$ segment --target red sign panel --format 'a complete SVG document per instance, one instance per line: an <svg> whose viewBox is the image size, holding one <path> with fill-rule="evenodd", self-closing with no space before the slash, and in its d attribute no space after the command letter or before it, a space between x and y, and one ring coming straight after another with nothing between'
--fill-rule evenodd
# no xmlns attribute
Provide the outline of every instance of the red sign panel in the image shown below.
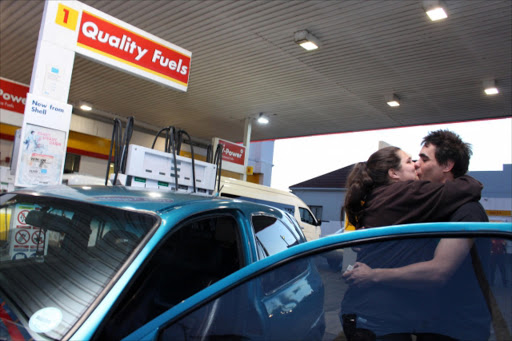
<svg viewBox="0 0 512 341"><path fill-rule="evenodd" d="M19 83L8 80L4 78L0 78L0 109L3 109L23 114L25 109L26 96L29 91L29 86Z"/></svg>
<svg viewBox="0 0 512 341"><path fill-rule="evenodd" d="M139 69L176 82L186 86L188 82L191 61L191 57L158 43L139 34L130 31L124 28L98 17L86 11L83 11L77 43L81 47L95 52L120 62L130 65Z"/></svg>
<svg viewBox="0 0 512 341"><path fill-rule="evenodd" d="M241 145L235 144L227 141L221 140L220 141L220 138L218 143L223 145L223 155L222 160L230 162L241 165L244 165L245 157L245 147Z"/></svg>

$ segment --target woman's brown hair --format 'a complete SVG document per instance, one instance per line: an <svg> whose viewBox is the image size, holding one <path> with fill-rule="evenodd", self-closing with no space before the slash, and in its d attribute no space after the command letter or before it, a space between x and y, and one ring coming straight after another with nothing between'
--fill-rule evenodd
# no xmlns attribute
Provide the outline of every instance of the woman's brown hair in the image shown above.
<svg viewBox="0 0 512 341"><path fill-rule="evenodd" d="M401 168L401 160L398 154L399 148L390 146L383 148L372 154L366 162L358 163L354 166L347 180L347 192L345 199L344 206L349 222L357 228L360 228L364 210L364 203L367 197L374 188L390 183L390 179L387 172L392 168L398 170Z"/></svg>

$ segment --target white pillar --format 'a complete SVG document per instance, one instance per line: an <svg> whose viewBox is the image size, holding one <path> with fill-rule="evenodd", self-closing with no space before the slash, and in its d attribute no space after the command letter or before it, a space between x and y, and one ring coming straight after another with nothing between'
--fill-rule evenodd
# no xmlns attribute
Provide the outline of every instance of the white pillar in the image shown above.
<svg viewBox="0 0 512 341"><path fill-rule="evenodd" d="M252 123L252 118L248 117L245 119L244 134L244 138L243 142L246 149L245 150L244 171L243 175L242 180L246 181L247 179L247 169L249 158L250 143L251 137Z"/></svg>

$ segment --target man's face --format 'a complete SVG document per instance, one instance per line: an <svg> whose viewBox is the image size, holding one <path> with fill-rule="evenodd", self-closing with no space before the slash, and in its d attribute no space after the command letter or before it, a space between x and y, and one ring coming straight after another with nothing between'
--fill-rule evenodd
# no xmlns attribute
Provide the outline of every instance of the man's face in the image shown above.
<svg viewBox="0 0 512 341"><path fill-rule="evenodd" d="M424 145L420 151L418 159L415 164L417 174L420 180L425 180L434 182L439 183L443 183L447 180L446 177L446 173L442 170L446 167L440 166L435 157L436 147L431 144L427 146Z"/></svg>

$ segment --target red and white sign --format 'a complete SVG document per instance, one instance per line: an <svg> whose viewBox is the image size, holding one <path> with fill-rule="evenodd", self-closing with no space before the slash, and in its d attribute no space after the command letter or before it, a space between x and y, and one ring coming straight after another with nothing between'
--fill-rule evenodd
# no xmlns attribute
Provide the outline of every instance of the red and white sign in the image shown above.
<svg viewBox="0 0 512 341"><path fill-rule="evenodd" d="M22 114L24 113L27 93L29 92L29 86L21 83L16 82L0 77L0 109L7 110Z"/></svg>
<svg viewBox="0 0 512 341"><path fill-rule="evenodd" d="M15 235L15 240L17 244L25 244L30 241L30 232L29 232L26 230L18 230Z"/></svg>
<svg viewBox="0 0 512 341"><path fill-rule="evenodd" d="M223 154L222 158L223 162L226 161L234 163L240 165L244 165L245 161L245 147L228 141L219 139L218 143L223 145Z"/></svg>
<svg viewBox="0 0 512 341"><path fill-rule="evenodd" d="M40 245L44 243L45 238L45 234L41 229L37 229L32 232L32 235L31 240L34 245Z"/></svg>
<svg viewBox="0 0 512 341"><path fill-rule="evenodd" d="M213 150L217 150L218 143L223 146L222 161L222 169L225 170L241 174L245 173L246 150L245 146L228 141L218 138L213 138L212 140Z"/></svg>
<svg viewBox="0 0 512 341"><path fill-rule="evenodd" d="M77 42L76 52L118 68L166 85L171 86L179 90L186 91L189 77L191 62L191 52L177 46L103 13L82 4L82 10Z"/></svg>
<svg viewBox="0 0 512 341"><path fill-rule="evenodd" d="M19 224L26 225L25 219L28 214L31 211L27 210L23 210L18 213L17 218Z"/></svg>

